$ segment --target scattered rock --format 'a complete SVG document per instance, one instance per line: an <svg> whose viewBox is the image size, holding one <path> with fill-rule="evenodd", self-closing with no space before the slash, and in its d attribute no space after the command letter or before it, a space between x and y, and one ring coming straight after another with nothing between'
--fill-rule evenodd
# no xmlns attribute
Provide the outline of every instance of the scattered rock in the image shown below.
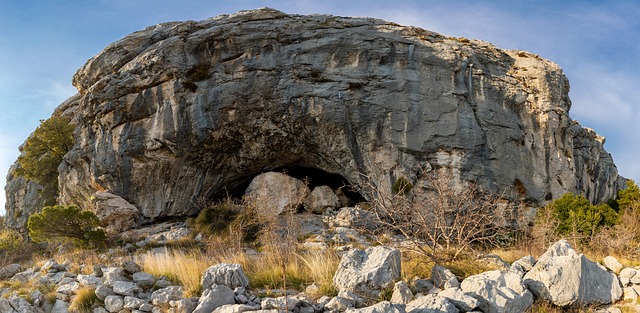
<svg viewBox="0 0 640 313"><path fill-rule="evenodd" d="M168 305L170 301L179 300L183 298L183 292L182 287L178 286L170 286L165 288L159 289L153 292L151 296L151 302L155 305Z"/></svg>
<svg viewBox="0 0 640 313"><path fill-rule="evenodd" d="M303 205L304 201L309 193L309 189L303 181L278 172L268 172L256 176L251 182L245 193L248 197L249 201L262 210L258 213L267 216L278 215L286 211L295 211L299 207Z"/></svg>
<svg viewBox="0 0 640 313"><path fill-rule="evenodd" d="M408 286L404 281L400 281L395 283L393 293L390 302L393 303L406 304L413 300L413 294L409 287Z"/></svg>
<svg viewBox="0 0 640 313"><path fill-rule="evenodd" d="M381 246L377 246L365 250L353 249L347 252L342 258L333 279L335 286L340 290L346 290L367 296L378 295L382 289L390 286L393 282L399 278L401 262L400 257L400 252L396 249Z"/></svg>
<svg viewBox="0 0 640 313"><path fill-rule="evenodd" d="M5 280L9 279L15 275L25 270L20 264L10 264L0 269L0 280Z"/></svg>
<svg viewBox="0 0 640 313"><path fill-rule="evenodd" d="M443 313L458 313L459 311L456 307L445 298L432 294L427 295L423 296L417 298L406 305L406 313L432 313L436 312Z"/></svg>
<svg viewBox="0 0 640 313"><path fill-rule="evenodd" d="M438 296L446 299L463 312L467 312L472 311L479 307L479 300L464 292L458 287L453 287L441 291L437 294Z"/></svg>
<svg viewBox="0 0 640 313"><path fill-rule="evenodd" d="M97 192L91 197L95 208L95 212L101 224L109 234L118 234L122 232L136 227L138 218L138 209L121 197L107 192Z"/></svg>
<svg viewBox="0 0 640 313"><path fill-rule="evenodd" d="M332 189L328 186L319 186L314 188L305 201L305 208L312 213L321 214L327 210L325 209L332 209L339 208L341 204L337 196Z"/></svg>
<svg viewBox="0 0 640 313"><path fill-rule="evenodd" d="M401 305L394 304L388 301L383 301L373 305L363 308L356 309L352 308L349 308L344 312L349 313L405 313L405 308Z"/></svg>
<svg viewBox="0 0 640 313"><path fill-rule="evenodd" d="M437 265L433 267L431 275L431 279L435 287L443 289L454 287L459 287L459 283L455 275L449 270L442 266Z"/></svg>
<svg viewBox="0 0 640 313"><path fill-rule="evenodd" d="M249 281L240 264L233 264L221 263L210 267L205 272L202 278L201 284L203 289L210 289L214 285L223 285L233 289L237 287L246 287L249 285Z"/></svg>
<svg viewBox="0 0 640 313"><path fill-rule="evenodd" d="M222 306L230 304L235 304L234 293L232 289L226 286L222 285L212 285L210 289L206 289L202 294L193 313L209 313Z"/></svg>
<svg viewBox="0 0 640 313"><path fill-rule="evenodd" d="M116 295L109 295L111 296L107 296L104 300L105 309L110 312L120 312L123 308L124 310L124 299L122 296Z"/></svg>
<svg viewBox="0 0 640 313"><path fill-rule="evenodd" d="M616 274L620 273L620 272L624 267L615 257L611 256L608 256L603 259L604 266Z"/></svg>
<svg viewBox="0 0 640 313"><path fill-rule="evenodd" d="M524 312L530 308L533 303L533 294L525 287L521 276L510 271L493 270L465 278L461 284L461 291L472 294L479 300L479 307L483 312L488 313L517 312Z"/></svg>
<svg viewBox="0 0 640 313"><path fill-rule="evenodd" d="M560 240L552 245L539 259L535 265L524 277L524 281L527 286L536 297L550 301L559 306L568 306L581 305L586 306L598 304L610 304L622 298L623 291L617 276L607 271L605 267L595 262L589 260L582 254L577 254L566 240Z"/></svg>

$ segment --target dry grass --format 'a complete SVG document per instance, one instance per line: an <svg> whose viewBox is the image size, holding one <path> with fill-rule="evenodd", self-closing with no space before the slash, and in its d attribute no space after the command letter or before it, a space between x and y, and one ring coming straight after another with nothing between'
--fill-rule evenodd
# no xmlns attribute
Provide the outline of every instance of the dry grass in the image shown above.
<svg viewBox="0 0 640 313"><path fill-rule="evenodd" d="M85 313L89 313L93 312L92 307L100 301L95 293L95 288L88 287L84 287L77 290L76 294L71 303L69 307L69 312Z"/></svg>
<svg viewBox="0 0 640 313"><path fill-rule="evenodd" d="M187 297L199 295L201 291L200 280L205 270L216 262L206 255L198 252L185 253L181 250L165 249L160 253L154 253L148 252L142 255L139 260L144 271L152 274L158 276L164 275L170 280L182 285Z"/></svg>

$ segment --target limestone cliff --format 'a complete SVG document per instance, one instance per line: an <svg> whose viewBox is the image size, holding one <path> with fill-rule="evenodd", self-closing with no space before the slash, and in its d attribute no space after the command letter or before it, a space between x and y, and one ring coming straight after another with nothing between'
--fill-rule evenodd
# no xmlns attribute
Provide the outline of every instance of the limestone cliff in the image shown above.
<svg viewBox="0 0 640 313"><path fill-rule="evenodd" d="M414 180L419 169L447 167L452 169L454 181L475 181L488 190L522 196L540 204L568 192L580 193L597 202L612 198L622 181L610 156L603 148L604 139L569 118L569 82L558 65L527 52L502 50L482 41L448 37L425 30L369 18L350 18L322 15L290 15L271 9L258 9L200 21L174 22L152 26L115 42L85 64L72 79L80 94L71 99L78 126L75 145L59 168L61 202L90 207L90 196L97 191L108 190L135 205L145 220L196 213L200 201L246 186L256 174L279 168L306 167L341 175L352 183L360 183L364 172L383 185L402 177ZM27 202L7 201L8 211L26 210ZM19 192L25 188L9 176L8 191Z"/></svg>

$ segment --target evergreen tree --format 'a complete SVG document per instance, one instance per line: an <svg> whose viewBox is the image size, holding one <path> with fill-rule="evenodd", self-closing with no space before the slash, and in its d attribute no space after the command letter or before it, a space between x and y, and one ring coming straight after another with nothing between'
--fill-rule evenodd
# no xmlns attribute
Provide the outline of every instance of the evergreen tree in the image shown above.
<svg viewBox="0 0 640 313"><path fill-rule="evenodd" d="M26 141L22 149L22 154L18 159L20 166L15 173L18 175L34 181L43 187L41 194L44 199L46 205L55 204L58 193L58 167L63 161L63 157L72 147L74 142L73 133L75 125L70 122L70 117L59 116L40 121L40 125Z"/></svg>

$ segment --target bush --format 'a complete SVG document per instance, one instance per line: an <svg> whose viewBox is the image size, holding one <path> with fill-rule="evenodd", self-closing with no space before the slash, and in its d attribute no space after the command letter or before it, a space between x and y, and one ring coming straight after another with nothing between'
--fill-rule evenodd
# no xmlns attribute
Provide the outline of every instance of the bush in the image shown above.
<svg viewBox="0 0 640 313"><path fill-rule="evenodd" d="M555 230L556 235L562 237L571 237L584 243L590 239L600 229L605 226L612 226L616 224L618 220L617 214L608 204L593 205L582 195L577 196L571 193L568 193L549 204L546 209L557 222Z"/></svg>
<svg viewBox="0 0 640 313"><path fill-rule="evenodd" d="M194 221L194 228L198 231L210 235L219 234L228 229L231 223L235 220L239 213L239 209L237 205L229 201L221 203L202 209L197 217Z"/></svg>
<svg viewBox="0 0 640 313"><path fill-rule="evenodd" d="M509 210L515 208L515 204L494 194L483 192L474 184L468 183L461 189L450 185L451 178L442 172L438 173L423 173L424 187L414 187L405 179L398 179L394 185L389 188L380 187L370 182L362 189L369 190L372 196L371 206L375 221L383 227L374 231L387 230L401 235L412 243L407 249L427 257L431 260L438 263L457 259L465 251L471 250L479 245L499 245L503 239L508 237L511 231L507 224Z"/></svg>
<svg viewBox="0 0 640 313"><path fill-rule="evenodd" d="M57 205L43 208L42 212L31 215L28 220L27 227L29 232L29 236L36 242L62 242L69 241L82 246L95 246L102 243L105 238L105 234L103 230L99 228L99 221L96 215L90 211L84 211L75 206L61 206Z"/></svg>
<svg viewBox="0 0 640 313"><path fill-rule="evenodd" d="M20 166L16 171L16 175L23 177L36 182L42 186L41 196L45 199L45 204L50 205L55 204L58 191L58 166L62 163L64 155L72 148L74 142L73 133L75 125L70 123L70 117L60 116L41 121L40 125L26 141L23 147L21 156L18 159Z"/></svg>

